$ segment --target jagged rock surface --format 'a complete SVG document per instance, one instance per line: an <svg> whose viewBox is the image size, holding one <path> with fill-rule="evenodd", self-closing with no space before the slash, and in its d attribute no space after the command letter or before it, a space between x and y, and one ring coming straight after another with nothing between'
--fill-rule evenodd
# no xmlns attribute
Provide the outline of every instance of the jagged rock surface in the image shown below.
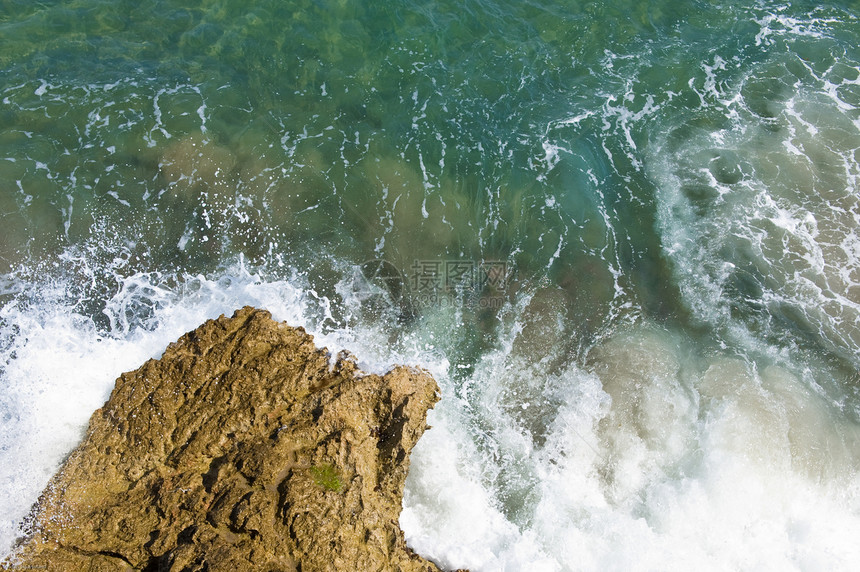
<svg viewBox="0 0 860 572"><path fill-rule="evenodd" d="M245 307L230 317L209 321L169 346L161 358L119 378L107 404L92 415L86 437L50 483L33 514L31 535L7 566L51 570L244 571L438 571L438 567L407 549L398 521L409 453L425 429L426 413L438 399L438 387L427 372L400 366L384 376L360 374L352 360L343 355L331 369L326 351L318 349L305 331L272 321L270 313Z"/></svg>

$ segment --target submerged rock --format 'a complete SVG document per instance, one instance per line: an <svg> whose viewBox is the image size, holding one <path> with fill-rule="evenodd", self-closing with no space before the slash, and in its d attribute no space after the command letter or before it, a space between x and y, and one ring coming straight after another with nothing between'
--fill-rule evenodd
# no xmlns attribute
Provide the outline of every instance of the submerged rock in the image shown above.
<svg viewBox="0 0 860 572"><path fill-rule="evenodd" d="M54 570L289 571L438 571L435 565L411 552L398 525L410 451L424 431L427 411L438 401L438 386L427 372L399 366L384 376L362 374L348 355L341 355L332 368L326 350L314 347L312 335L272 320L268 312L245 307L230 317L209 321L169 346L162 357L120 377L107 403L92 415L86 437L46 488L33 512L29 536L5 567Z"/></svg>

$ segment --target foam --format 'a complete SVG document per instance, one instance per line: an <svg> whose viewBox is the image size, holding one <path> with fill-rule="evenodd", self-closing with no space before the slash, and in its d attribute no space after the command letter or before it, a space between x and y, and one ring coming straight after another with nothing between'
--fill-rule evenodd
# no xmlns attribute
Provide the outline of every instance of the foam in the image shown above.
<svg viewBox="0 0 860 572"><path fill-rule="evenodd" d="M841 98L830 78L840 78L840 85L854 85L860 65L847 60L837 61L821 72L806 65L790 96L769 103L771 117L760 117L747 87L759 77L778 76L786 62L777 58L753 71L734 89L740 98L724 92L711 100L732 119L726 128L694 132L678 151L663 152L665 142L655 147L650 170L659 182L659 219L670 254L676 264L683 294L698 317L727 331L738 327L729 304L744 307L760 298L770 316L751 310L746 326L755 330L779 328L784 321L816 336L829 349L856 363L860 343L857 269L858 171L856 155L860 145L860 130L850 112L857 107ZM714 171L715 160L724 161L721 171ZM761 289L760 295L742 290L749 287Z"/></svg>
<svg viewBox="0 0 860 572"><path fill-rule="evenodd" d="M432 419L432 428L414 451L401 523L412 547L447 566L466 566L475 571L505 570L706 569L847 569L859 554L852 536L860 532L858 427L786 369L771 365L759 372L755 364L733 357L701 357L676 334L646 324L611 335L591 353L586 367L571 364L553 375L545 366L528 366L506 348L488 356L476 370L468 403L443 400ZM547 398L537 420L521 415L510 391L522 379L564 399ZM512 508L509 494L522 486L532 492L526 501ZM534 441L536 424L544 426L545 442Z"/></svg>

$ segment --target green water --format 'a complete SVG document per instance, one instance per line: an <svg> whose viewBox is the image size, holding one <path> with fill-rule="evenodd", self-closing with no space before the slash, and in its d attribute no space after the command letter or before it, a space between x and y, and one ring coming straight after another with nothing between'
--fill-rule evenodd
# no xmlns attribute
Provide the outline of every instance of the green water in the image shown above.
<svg viewBox="0 0 860 572"><path fill-rule="evenodd" d="M561 285L570 299L573 332L598 330L618 290L607 263L620 277L625 305L664 317L682 313L655 235L653 187L641 169L641 159L628 157L630 142L647 147L648 130L633 124L628 142L619 132L628 123L613 115L611 98L635 94L628 111L635 114L654 106L642 97L665 99L665 90L681 91L711 46L713 18L732 18L730 9L720 7L557 3L458 3L363 5L356 3L204 3L195 7L160 3L82 3L9 6L4 18L0 62L5 83L1 156L13 158L2 163L7 231L1 253L7 270L55 259L72 247L107 274L96 292L80 294L96 309L109 293L114 272L213 272L238 255L276 275L283 264L325 274L319 256L351 261L386 259L406 274L415 260L506 260L517 283L529 284L545 279ZM561 145L568 152L549 160L543 144ZM570 116L598 111L575 127L562 124Z"/></svg>
<svg viewBox="0 0 860 572"><path fill-rule="evenodd" d="M701 27L686 42L707 38L705 15L640 7L597 8L558 4L362 6L336 3L174 6L162 3L66 4L16 7L3 23L4 126L2 155L17 159L3 164L9 227L4 253L7 269L75 245L98 244L98 249L146 259L142 267L212 270L239 251L255 263L269 265L279 256L301 256L309 246L349 260L385 258L404 268L417 258L511 259L524 275L565 272L560 267L602 268L604 257L651 268L642 284L644 298L666 298L648 183L594 119L579 134L556 124L581 110L601 109L609 93L625 89L627 73L658 62L620 62L607 70L611 53L637 54L655 40L681 44L675 29L682 20L698 20ZM573 154L549 171L542 145L548 136L564 133ZM682 89L684 78L670 69L652 72L641 92L658 91L668 81ZM616 240L603 215L622 219L627 237ZM562 250L554 268L545 268L562 241ZM121 244L104 245L103 235L122 237ZM621 161L610 165L602 145Z"/></svg>

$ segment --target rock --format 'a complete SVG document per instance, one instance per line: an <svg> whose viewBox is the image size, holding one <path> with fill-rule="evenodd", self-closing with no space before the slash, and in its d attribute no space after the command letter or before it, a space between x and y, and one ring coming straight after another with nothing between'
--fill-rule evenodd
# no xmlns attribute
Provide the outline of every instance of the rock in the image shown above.
<svg viewBox="0 0 860 572"><path fill-rule="evenodd" d="M428 372L399 366L383 376L362 374L350 356L342 354L332 368L326 350L316 348L306 331L273 321L268 312L245 307L230 318L212 319L169 346L162 357L120 377L107 403L92 415L85 438L45 489L31 516L29 535L4 567L50 570L239 571L438 571L437 566L413 553L406 545L398 523L410 451L424 431L427 411L438 399L438 387Z"/></svg>

